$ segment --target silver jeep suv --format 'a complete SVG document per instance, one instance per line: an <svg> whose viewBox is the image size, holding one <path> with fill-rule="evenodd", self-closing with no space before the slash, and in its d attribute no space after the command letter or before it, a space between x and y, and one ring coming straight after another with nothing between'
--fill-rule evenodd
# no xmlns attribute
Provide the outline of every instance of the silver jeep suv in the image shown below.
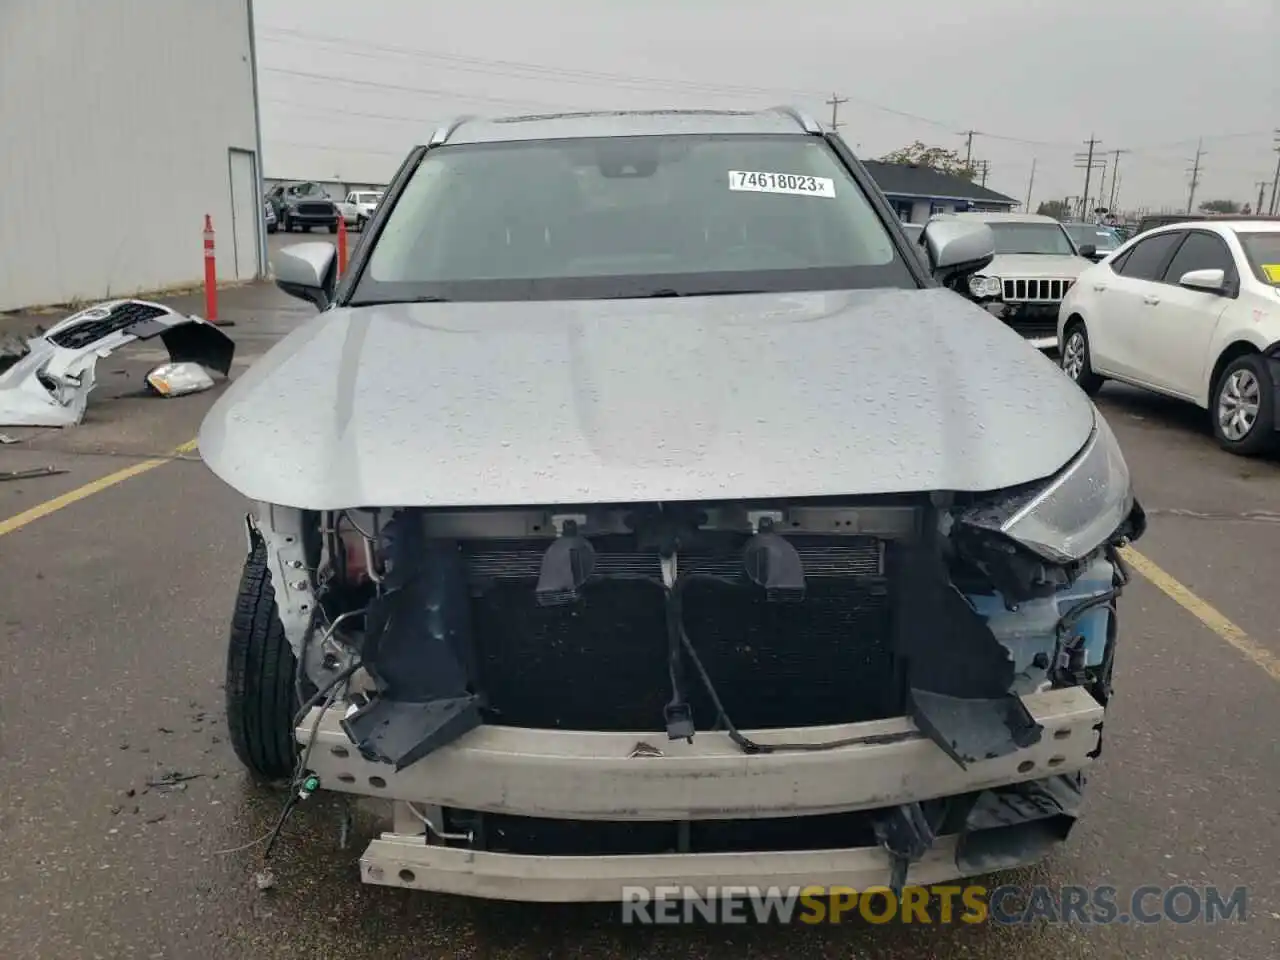
<svg viewBox="0 0 1280 960"><path fill-rule="evenodd" d="M1056 351L1058 311L1063 297L1083 270L1092 265L1091 257L1095 250L1088 246L1077 246L1061 223L1051 217L1039 215L972 212L940 215L934 219L953 218L962 222L985 223L995 235L995 256L991 263L970 278L965 291L969 297L1002 319L1040 350Z"/></svg>

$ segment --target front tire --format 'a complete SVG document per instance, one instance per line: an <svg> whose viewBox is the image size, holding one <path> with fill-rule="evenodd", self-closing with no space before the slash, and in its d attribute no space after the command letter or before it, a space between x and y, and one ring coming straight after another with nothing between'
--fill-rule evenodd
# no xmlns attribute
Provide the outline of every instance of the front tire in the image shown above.
<svg viewBox="0 0 1280 960"><path fill-rule="evenodd" d="M1220 446L1231 453L1243 456L1255 456L1266 453L1275 448L1277 444L1275 414L1275 385L1266 358L1255 352L1236 357L1223 370L1214 386L1210 407L1212 429Z"/></svg>
<svg viewBox="0 0 1280 960"><path fill-rule="evenodd" d="M366 226L367 222L367 218L360 216L356 220L356 230L359 232L363 232Z"/></svg>
<svg viewBox="0 0 1280 960"><path fill-rule="evenodd" d="M328 226L328 232L331 234L336 234L338 231L338 226L336 223Z"/></svg>
<svg viewBox="0 0 1280 960"><path fill-rule="evenodd" d="M255 776L265 780L286 779L293 773L298 751L292 727L294 716L299 707L295 686L296 659L283 631L268 568L266 544L255 534L253 550L246 559L236 599L229 636L225 690L228 731L236 757Z"/></svg>
<svg viewBox="0 0 1280 960"><path fill-rule="evenodd" d="M1074 320L1066 328L1060 363L1063 372L1089 396L1093 397L1098 393L1104 382L1103 378L1094 373L1091 363L1091 356L1087 332L1083 321Z"/></svg>

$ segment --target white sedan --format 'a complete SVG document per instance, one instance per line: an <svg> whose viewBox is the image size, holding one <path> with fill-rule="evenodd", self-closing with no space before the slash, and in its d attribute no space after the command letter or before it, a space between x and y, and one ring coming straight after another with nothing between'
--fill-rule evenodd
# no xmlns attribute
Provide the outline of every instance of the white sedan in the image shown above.
<svg viewBox="0 0 1280 960"><path fill-rule="evenodd" d="M1084 271L1062 302L1057 326L1062 370L1088 394L1095 395L1105 380L1112 379L1188 401L1210 411L1213 432L1224 449L1246 456L1262 453L1277 446L1280 358L1280 219L1244 219L1180 223L1141 233L1101 262Z"/></svg>

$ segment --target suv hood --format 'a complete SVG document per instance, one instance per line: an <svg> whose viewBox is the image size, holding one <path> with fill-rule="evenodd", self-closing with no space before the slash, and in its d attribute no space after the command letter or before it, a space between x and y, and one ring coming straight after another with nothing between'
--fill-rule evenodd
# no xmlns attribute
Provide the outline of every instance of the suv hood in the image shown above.
<svg viewBox="0 0 1280 960"><path fill-rule="evenodd" d="M987 276L1005 276L1023 278L1075 278L1084 270L1094 265L1093 261L1075 255L1009 254L996 256L990 264L980 272Z"/></svg>
<svg viewBox="0 0 1280 960"><path fill-rule="evenodd" d="M412 304L326 310L291 333L230 386L205 419L199 435L200 454L215 474L250 499L306 509L338 509L359 506L483 506L830 496L943 490L986 491L1052 476L1084 445L1094 425L1093 404L1054 365L1004 324L951 291L852 291L590 301Z"/></svg>

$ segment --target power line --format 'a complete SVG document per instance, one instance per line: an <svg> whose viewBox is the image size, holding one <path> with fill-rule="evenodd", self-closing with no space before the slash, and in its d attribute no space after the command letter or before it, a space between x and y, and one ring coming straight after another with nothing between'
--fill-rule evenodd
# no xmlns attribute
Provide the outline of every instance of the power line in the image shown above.
<svg viewBox="0 0 1280 960"><path fill-rule="evenodd" d="M338 46L342 55L381 60L386 58L356 48L446 62L452 70L500 76L594 86L607 85L647 91L656 86L691 92L702 92L730 96L757 95L792 97L818 100L827 96L825 92L789 88L720 84L558 67L515 61L450 54L424 48L376 43L288 28L261 27L258 32L268 42L280 42L288 39ZM844 100L882 112L939 128L955 129L953 124L855 96L845 96ZM973 134L1000 141L1033 146L1070 147L1071 141L1050 141L978 131L963 131L969 137L970 155ZM1271 131L1244 131L1205 135L1201 139L1206 141L1267 136ZM1195 137L1142 146L1147 150L1171 149L1195 141ZM531 101L508 101L470 96L472 101L535 103ZM455 96L466 97L461 93L450 93Z"/></svg>
<svg viewBox="0 0 1280 960"><path fill-rule="evenodd" d="M1272 185L1270 204L1268 211L1270 215L1275 215L1278 209L1277 202L1277 190L1280 185L1280 128L1277 128L1273 134L1275 144L1274 148L1277 154L1277 161L1275 173L1273 178Z"/></svg>
<svg viewBox="0 0 1280 960"><path fill-rule="evenodd" d="M420 127L430 127L433 131L438 122L421 115L413 116L398 114L382 114L334 108L324 104L312 104L300 101L272 98L263 98L261 102L290 107L294 109L324 115L337 115L369 120L412 123Z"/></svg>
<svg viewBox="0 0 1280 960"><path fill-rule="evenodd" d="M831 98L824 102L831 107L831 127L833 131L837 130L840 125L838 118L838 107L842 104L848 102L848 98L842 98L833 92Z"/></svg>
<svg viewBox="0 0 1280 960"><path fill-rule="evenodd" d="M1114 211L1115 207L1116 194L1119 171L1119 163L1121 155L1131 151L1124 149L1117 149L1113 151L1114 161L1112 167L1112 179L1110 195L1107 206L1109 210Z"/></svg>
<svg viewBox="0 0 1280 960"><path fill-rule="evenodd" d="M369 154L373 154L403 158L408 151L397 151L381 150L373 148L350 146L344 145L340 146L288 141L270 140L271 144L277 146L289 146L335 152Z"/></svg>
<svg viewBox="0 0 1280 960"><path fill-rule="evenodd" d="M347 38L282 28L263 28L259 31L267 39L283 37L339 46L341 54L380 60L385 58L355 48L442 61L450 64L452 69L525 79L546 79L561 83L577 83L598 86L602 84L647 90L657 86L690 92L707 92L726 96L763 95L814 99L825 98L828 94L810 90L719 84L564 68L514 61L481 58L442 53L422 48L357 41ZM940 128L954 129L954 124L902 110L856 96L845 96L844 100L882 112ZM1041 146L1065 146L1065 142L1043 141L983 132L984 137L1009 142Z"/></svg>
<svg viewBox="0 0 1280 960"><path fill-rule="evenodd" d="M1076 154L1076 168L1083 166L1085 173L1085 177L1083 194L1080 199L1080 213L1081 219L1085 219L1086 209L1088 202L1090 182L1092 173L1096 166L1094 158L1094 149L1100 142L1097 138L1091 135L1090 139L1085 142L1088 148L1087 153L1081 154Z"/></svg>
<svg viewBox="0 0 1280 960"><path fill-rule="evenodd" d="M1200 175L1201 167L1200 162L1204 153L1202 142L1198 141L1197 146L1197 150L1193 162L1193 167L1190 173L1190 183L1186 213L1191 215L1193 208L1194 198L1196 190L1200 182Z"/></svg>
<svg viewBox="0 0 1280 960"><path fill-rule="evenodd" d="M262 67L261 71L304 78L371 88L395 90L429 96L454 98L465 101L489 102L502 105L535 106L560 110L572 108L568 105L537 100L498 98L478 95L467 92L435 88L417 87L376 81L342 77L276 67Z"/></svg>

